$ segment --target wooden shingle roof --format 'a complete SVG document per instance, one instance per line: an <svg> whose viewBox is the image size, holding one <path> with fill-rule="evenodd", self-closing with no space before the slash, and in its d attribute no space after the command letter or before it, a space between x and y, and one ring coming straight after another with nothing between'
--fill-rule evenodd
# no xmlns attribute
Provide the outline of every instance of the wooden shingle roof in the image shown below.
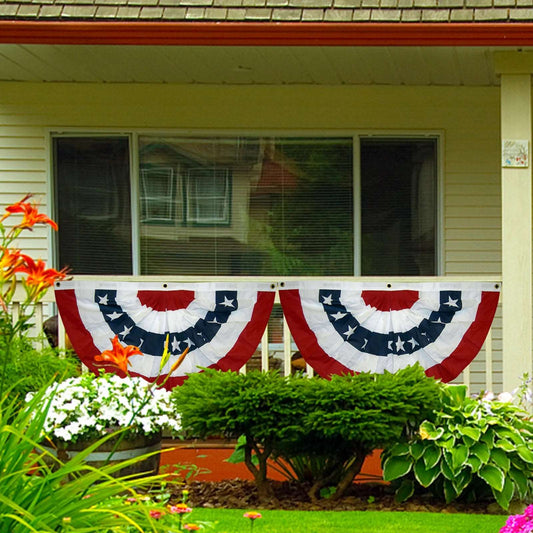
<svg viewBox="0 0 533 533"><path fill-rule="evenodd" d="M533 21L533 0L528 0L0 0L0 20L29 21L161 21L202 22L265 22L392 23L508 23Z"/></svg>

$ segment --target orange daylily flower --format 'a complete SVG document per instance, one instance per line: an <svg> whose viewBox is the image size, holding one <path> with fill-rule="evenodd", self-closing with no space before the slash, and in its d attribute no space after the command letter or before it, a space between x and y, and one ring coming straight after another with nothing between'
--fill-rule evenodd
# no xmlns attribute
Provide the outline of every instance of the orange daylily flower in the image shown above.
<svg viewBox="0 0 533 533"><path fill-rule="evenodd" d="M20 253L20 250L11 249L0 246L0 278L8 279L15 274L17 268L30 258L28 256Z"/></svg>
<svg viewBox="0 0 533 533"><path fill-rule="evenodd" d="M53 285L55 281L64 280L67 274L67 269L65 268L59 271L51 268L47 269L44 261L40 259L35 262L30 256L23 256L24 262L25 263L15 268L15 272L27 274L26 279L22 281L26 287L30 288L30 292L32 296L39 295L43 290L47 289Z"/></svg>
<svg viewBox="0 0 533 533"><path fill-rule="evenodd" d="M113 349L103 351L101 354L94 357L95 361L109 362L121 370L126 373L128 372L129 358L134 355L143 355L138 347L129 345L124 347L120 342L117 334L112 340Z"/></svg>
<svg viewBox="0 0 533 533"><path fill-rule="evenodd" d="M23 215L23 219L21 223L15 226L17 228L22 229L26 228L31 230L35 224L47 224L57 231L58 227L55 221L51 220L47 215L38 212L38 205L36 202L30 203L27 201L32 195L28 194L20 201L5 208L7 212L0 220L0 223L11 214L19 213Z"/></svg>

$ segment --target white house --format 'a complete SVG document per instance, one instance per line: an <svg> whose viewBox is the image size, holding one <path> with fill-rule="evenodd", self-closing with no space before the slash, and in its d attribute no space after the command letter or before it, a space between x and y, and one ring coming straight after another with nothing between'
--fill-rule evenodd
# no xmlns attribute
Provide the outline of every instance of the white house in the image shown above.
<svg viewBox="0 0 533 533"><path fill-rule="evenodd" d="M32 191L61 226L56 236L41 228L25 237L24 249L59 266L70 265L74 275L190 277L307 276L476 279L502 284L501 304L492 331L492 345L469 366L469 381L474 389L511 390L525 372L533 374L533 259L531 166L531 74L533 70L533 8L515 0L1 0L0 13L0 208Z"/></svg>

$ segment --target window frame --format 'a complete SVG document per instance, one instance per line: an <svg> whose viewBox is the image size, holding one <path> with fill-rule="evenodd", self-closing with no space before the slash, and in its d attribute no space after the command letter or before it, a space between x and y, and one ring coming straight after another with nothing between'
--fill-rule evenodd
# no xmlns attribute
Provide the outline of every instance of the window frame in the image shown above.
<svg viewBox="0 0 533 533"><path fill-rule="evenodd" d="M57 209L54 188L53 139L57 137L107 137L114 136L128 138L130 157L130 181L132 229L132 272L134 276L140 276L140 222L141 224L139 141L140 136L186 136L225 137L231 138L240 137L323 137L352 137L353 154L354 248L354 261L353 276L357 277L361 275L361 213L358 207L361 199L360 144L361 138L373 137L404 140L432 138L436 140L436 196L436 234L435 259L436 271L434 276L442 276L444 271L444 171L445 135L443 130L435 129L388 130L381 129L323 130L243 130L238 132L218 129L209 130L203 129L177 129L155 128L151 129L137 128L93 128L83 129L75 127L48 128L46 133L47 174L47 192L50 199L51 211L54 215ZM53 238L51 243L52 257L57 267L58 261L57 239Z"/></svg>

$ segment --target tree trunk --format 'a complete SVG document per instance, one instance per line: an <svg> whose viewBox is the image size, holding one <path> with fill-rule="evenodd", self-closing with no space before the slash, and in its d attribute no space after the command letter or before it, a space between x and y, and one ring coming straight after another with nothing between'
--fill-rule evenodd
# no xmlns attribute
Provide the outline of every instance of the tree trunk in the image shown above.
<svg viewBox="0 0 533 533"><path fill-rule="evenodd" d="M270 447L266 445L262 450L259 447L253 440L247 436L246 438L245 451L245 459L244 461L248 469L253 475L258 493L259 500L263 503L275 502L277 501L270 483L267 477L267 460L271 453ZM255 452L255 456L257 457L258 465L254 464L252 452Z"/></svg>

